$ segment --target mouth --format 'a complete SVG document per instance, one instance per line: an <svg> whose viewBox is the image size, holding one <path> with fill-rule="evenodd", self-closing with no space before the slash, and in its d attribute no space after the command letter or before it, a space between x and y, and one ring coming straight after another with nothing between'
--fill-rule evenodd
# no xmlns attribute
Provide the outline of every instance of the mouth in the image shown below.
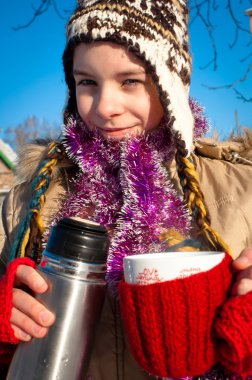
<svg viewBox="0 0 252 380"><path fill-rule="evenodd" d="M99 131L103 134L108 136L119 135L124 135L128 134L135 133L138 128L136 127L138 126L123 127L101 127L94 125L92 125L92 129L95 129Z"/></svg>
<svg viewBox="0 0 252 380"><path fill-rule="evenodd" d="M133 135L137 135L139 131L139 125L134 125L123 127L118 127L110 126L112 127L100 126L96 125L92 123L88 123L89 128L95 130L99 131L105 138L119 138L119 139L124 137Z"/></svg>
<svg viewBox="0 0 252 380"><path fill-rule="evenodd" d="M110 132L118 132L130 130L133 128L131 127L125 127L123 128L97 128L100 129L101 131Z"/></svg>
<svg viewBox="0 0 252 380"><path fill-rule="evenodd" d="M123 138L128 136L137 135L138 133L138 128L134 127L127 127L123 128L101 128L99 129L101 134L105 137L108 138Z"/></svg>

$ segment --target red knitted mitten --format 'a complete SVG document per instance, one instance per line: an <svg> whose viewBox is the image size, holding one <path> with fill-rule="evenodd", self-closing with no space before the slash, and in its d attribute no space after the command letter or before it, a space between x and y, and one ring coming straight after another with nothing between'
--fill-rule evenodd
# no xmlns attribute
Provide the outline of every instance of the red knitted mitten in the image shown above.
<svg viewBox="0 0 252 380"><path fill-rule="evenodd" d="M141 367L150 374L160 377L174 377L195 376L206 372L216 361L215 338L213 332L213 323L217 308L225 301L227 291L231 283L232 277L229 270L231 259L227 254L222 262L212 269L183 279L179 279L147 285L131 285L122 280L119 285L119 289L122 317L132 353Z"/></svg>
<svg viewBox="0 0 252 380"><path fill-rule="evenodd" d="M225 303L219 314L215 324L215 328L218 338L220 338L219 347L219 356L222 363L227 369L238 373L247 372L252 373L252 292L251 292L243 296L239 296L231 298Z"/></svg>
<svg viewBox="0 0 252 380"><path fill-rule="evenodd" d="M11 313L12 309L12 292L14 284L15 276L17 269L19 265L27 265L35 268L36 264L31 259L27 258L20 258L14 260L8 265L6 273L0 281L0 311L1 309L0 318L0 342L15 344L19 343L19 341L14 335L13 329L10 324ZM5 345L1 345L1 350L2 350Z"/></svg>

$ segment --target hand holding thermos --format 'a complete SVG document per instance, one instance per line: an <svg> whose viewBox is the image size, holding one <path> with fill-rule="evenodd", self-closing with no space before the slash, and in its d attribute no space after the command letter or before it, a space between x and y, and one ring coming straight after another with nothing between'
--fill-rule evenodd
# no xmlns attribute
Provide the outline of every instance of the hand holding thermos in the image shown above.
<svg viewBox="0 0 252 380"><path fill-rule="evenodd" d="M37 299L56 315L56 321L49 330L47 335L42 339L33 338L29 343L21 343L17 349L10 367L7 379L11 380L23 378L27 380L39 379L44 380L80 380L84 378L87 371L96 329L104 302L106 285L105 278L108 239L106 230L102 226L75 218L63 218L52 230L38 270L46 280L49 286L47 292L37 295Z"/></svg>

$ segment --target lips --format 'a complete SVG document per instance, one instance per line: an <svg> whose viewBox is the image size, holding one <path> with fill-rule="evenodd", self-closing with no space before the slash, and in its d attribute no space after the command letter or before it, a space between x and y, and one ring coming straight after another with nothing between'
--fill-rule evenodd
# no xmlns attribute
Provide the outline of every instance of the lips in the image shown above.
<svg viewBox="0 0 252 380"><path fill-rule="evenodd" d="M110 132L118 132L132 129L132 127L120 128L102 128L96 127L103 131Z"/></svg>
<svg viewBox="0 0 252 380"><path fill-rule="evenodd" d="M91 123L87 123L88 127L93 130L97 130L105 137L110 138L108 137L115 138L122 138L125 136L129 135L133 135L137 134L139 129L139 125L133 125L129 127L115 127L111 126L111 127L98 126L90 122Z"/></svg>
<svg viewBox="0 0 252 380"><path fill-rule="evenodd" d="M100 129L100 133L102 134L104 138L114 138L121 139L125 137L135 136L139 134L139 129L135 127L131 127L129 128L110 129Z"/></svg>

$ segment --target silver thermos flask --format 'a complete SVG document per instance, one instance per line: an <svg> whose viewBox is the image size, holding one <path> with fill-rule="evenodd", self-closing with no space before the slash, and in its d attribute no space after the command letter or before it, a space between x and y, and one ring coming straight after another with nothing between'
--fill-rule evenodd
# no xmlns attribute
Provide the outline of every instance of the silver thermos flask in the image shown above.
<svg viewBox="0 0 252 380"><path fill-rule="evenodd" d="M46 336L41 339L34 338L28 343L20 343L16 350L7 375L7 380L82 380L86 378L96 331L105 298L106 286L105 276L108 245L108 235L105 228L101 225L77 218L63 218L52 230L40 264L37 268L49 285L48 291L35 297L56 315L56 320L54 325L50 327Z"/></svg>

